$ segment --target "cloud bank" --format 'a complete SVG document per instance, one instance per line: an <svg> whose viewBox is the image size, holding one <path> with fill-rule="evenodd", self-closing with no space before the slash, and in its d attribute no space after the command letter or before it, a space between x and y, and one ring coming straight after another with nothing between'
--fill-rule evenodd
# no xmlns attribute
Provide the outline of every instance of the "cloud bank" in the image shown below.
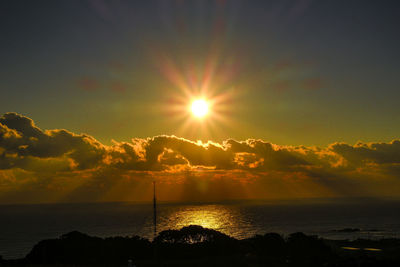
<svg viewBox="0 0 400 267"><path fill-rule="evenodd" d="M324 148L300 146L282 146L261 140L251 139L240 141L229 139L221 143L211 142L196 142L182 138L164 135L145 138L134 138L129 142L114 142L110 146L102 144L93 137L85 134L76 134L63 129L43 130L37 127L32 119L16 113L6 113L0 119L0 201L5 202L89 201L114 200L148 200L151 193L151 182L156 179L160 184L160 198L166 200L213 200L245 198L267 199L272 198L360 196L400 196L400 140L394 140L388 143L358 143L354 145L335 143Z"/></svg>

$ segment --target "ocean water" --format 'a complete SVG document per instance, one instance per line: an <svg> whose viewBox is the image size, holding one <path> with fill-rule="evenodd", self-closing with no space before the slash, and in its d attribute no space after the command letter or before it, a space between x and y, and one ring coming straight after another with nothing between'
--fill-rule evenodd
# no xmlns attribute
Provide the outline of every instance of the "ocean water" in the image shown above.
<svg viewBox="0 0 400 267"><path fill-rule="evenodd" d="M158 204L158 220L157 231L169 229L176 229L193 224L218 230L236 238L245 238L269 232L275 232L285 235L298 231L333 239L378 238L400 238L400 202L388 201L350 201L309 203L261 202L233 202L198 204ZM92 235L103 237L114 236L128 236L137 235L151 239L153 238L153 217L152 204L142 204L127 202L118 203L66 204L16 205L0 205L0 255L7 259L24 257L38 241L51 238L56 238L63 234L76 230ZM354 232L348 232L336 231L345 228L357 228L361 230Z"/></svg>

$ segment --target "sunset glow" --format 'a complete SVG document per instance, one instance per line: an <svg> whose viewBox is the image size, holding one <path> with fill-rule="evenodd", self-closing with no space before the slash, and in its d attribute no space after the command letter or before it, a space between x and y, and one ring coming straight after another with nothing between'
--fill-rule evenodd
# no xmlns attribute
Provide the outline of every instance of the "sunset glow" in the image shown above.
<svg viewBox="0 0 400 267"><path fill-rule="evenodd" d="M400 1L353 0L349 1L286 0L250 1L242 0L138 1L80 0L59 1L3 0L1 4L0 81L0 230L0 266L84 266L88 265L151 266L318 266L400 266L400 194L400 74L400 34ZM356 253L347 248L357 248Z"/></svg>
<svg viewBox="0 0 400 267"><path fill-rule="evenodd" d="M160 200L173 201L326 197L399 197L400 133L398 75L397 4L360 3L356 10L360 24L354 24L349 8L335 1L258 1L115 1L51 1L47 4L23 0L24 6L10 1L5 8L3 19L5 42L0 43L3 53L1 86L3 90L0 117L0 202L7 203L90 201L145 201L151 198L152 181L157 180ZM197 214L193 222L207 226L216 226ZM55 24L63 35L53 34ZM76 30L73 25L86 25Z"/></svg>

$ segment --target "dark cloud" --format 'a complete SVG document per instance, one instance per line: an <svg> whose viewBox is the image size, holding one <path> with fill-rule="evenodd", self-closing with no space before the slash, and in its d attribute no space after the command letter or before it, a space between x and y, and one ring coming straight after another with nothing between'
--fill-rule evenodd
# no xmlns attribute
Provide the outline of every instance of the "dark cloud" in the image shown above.
<svg viewBox="0 0 400 267"><path fill-rule="evenodd" d="M129 142L115 142L110 146L103 145L92 137L84 134L75 134L63 129L48 130L44 131L37 127L31 119L15 113L6 113L0 119L0 139L1 165L3 169L14 167L25 166L24 162L28 160L70 160L71 168L82 169L109 167L131 170L146 171L161 171L165 166L182 165L187 165L192 168L197 167L205 167L217 170L251 169L261 171L275 170L284 171L309 171L313 169L336 170L353 170L373 164L400 164L400 141L396 140L389 143L359 143L354 146L342 143L335 143L326 148L281 146L260 140L250 139L245 141L227 140L221 143L208 142L200 143L177 137L164 135L143 139L136 138Z"/></svg>
<svg viewBox="0 0 400 267"><path fill-rule="evenodd" d="M234 140L229 140L225 143L230 149L234 154L241 153L251 153L254 157L254 162L262 160L262 164L259 164L258 169L286 169L290 168L294 166L305 165L309 165L308 161L307 161L303 155L292 149L290 150L286 147L279 146L260 140L249 139L249 140L243 142L239 142ZM250 165L253 162L249 162Z"/></svg>
<svg viewBox="0 0 400 267"><path fill-rule="evenodd" d="M78 169L96 168L105 155L106 150L104 146L92 137L85 134L77 135L66 130L53 130L43 131L36 126L32 120L16 113L6 113L0 119L0 147L4 149L0 166L7 166L7 162L12 162L13 167L23 167L30 164L22 164L18 165L17 163L22 162L32 161L32 164L38 163L40 159L47 161L50 159L71 159L71 167L75 167Z"/></svg>
<svg viewBox="0 0 400 267"><path fill-rule="evenodd" d="M400 163L400 140L394 140L389 143L371 143L367 144L363 143L359 143L354 146L342 143L338 143L331 145L331 150L342 156L351 163L356 164L374 163L378 164L389 163Z"/></svg>
<svg viewBox="0 0 400 267"><path fill-rule="evenodd" d="M148 138L145 143L144 146L146 154L146 161L150 164L155 164L158 160L158 156L163 152L164 148L170 149L178 153L188 160L191 165L211 166L220 169L231 168L233 160L233 155L224 149L224 147L214 143L210 142L206 144L199 144L185 139L172 136L157 136L152 138Z"/></svg>
<svg viewBox="0 0 400 267"><path fill-rule="evenodd" d="M300 181L310 188L318 188L324 192L348 195L352 192L371 192L363 188L376 183L377 179L397 179L400 172L400 140L395 140L388 143L359 143L355 145L336 143L325 148L298 146L282 146L261 140L251 139L240 141L230 139L220 143L210 141L206 143L196 142L174 136L162 135L144 139L135 138L128 142L115 142L109 146L102 144L87 134L75 134L64 129L45 130L39 129L30 118L14 113L6 113L0 119L0 183L9 185L17 181L13 173L18 172L20 177L33 177L28 184L34 183L39 184L45 176L48 184L77 180L69 183L83 183L79 188L75 188L74 192L88 191L86 195L101 196L99 192L108 191L108 187L119 187L126 191L120 184L129 183L137 184L141 181L163 177L170 183L182 183L189 187L193 184L200 186L212 184L226 185L231 179L237 188L241 184L251 184L254 178L273 181L268 186L281 188ZM208 182L196 181L197 177L208 177ZM192 188L205 197L208 193ZM132 182L132 177L142 177ZM219 191L212 193L217 196Z"/></svg>

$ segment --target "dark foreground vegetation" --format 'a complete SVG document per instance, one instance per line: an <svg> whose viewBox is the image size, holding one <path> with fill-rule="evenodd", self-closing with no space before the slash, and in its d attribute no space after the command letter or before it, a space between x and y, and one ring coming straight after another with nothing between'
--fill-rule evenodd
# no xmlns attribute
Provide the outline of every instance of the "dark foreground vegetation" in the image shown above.
<svg viewBox="0 0 400 267"><path fill-rule="evenodd" d="M153 242L137 236L131 237L116 237L104 238L92 237L76 231L64 235L57 239L44 240L35 245L25 258L16 260L0 260L0 266L280 266L345 266L378 266L382 267L391 266L400 266L400 239L367 240L343 241L321 239L315 236L308 236L302 233L294 233L285 238L275 232L246 239L238 240L217 231L196 226L189 226L178 230L169 230L161 232Z"/></svg>

